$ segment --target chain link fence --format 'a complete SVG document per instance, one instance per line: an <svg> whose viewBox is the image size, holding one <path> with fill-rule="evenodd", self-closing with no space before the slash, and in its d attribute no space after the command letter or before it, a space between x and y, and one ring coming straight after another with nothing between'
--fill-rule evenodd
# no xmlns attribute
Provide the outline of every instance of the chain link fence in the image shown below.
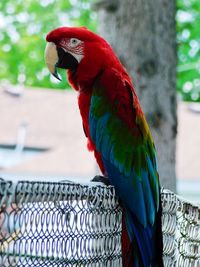
<svg viewBox="0 0 200 267"><path fill-rule="evenodd" d="M17 266L32 266L79 267L83 266L90 267L115 267L122 266L121 249L121 226L122 212L113 186L105 186L98 183L81 184L69 182L59 182L61 183L20 181L16 185L9 181L1 181L0 182L0 267ZM163 220L163 229L164 249L163 254L165 266L192 267L200 267L200 207L191 204L181 199L170 191L162 190Z"/></svg>

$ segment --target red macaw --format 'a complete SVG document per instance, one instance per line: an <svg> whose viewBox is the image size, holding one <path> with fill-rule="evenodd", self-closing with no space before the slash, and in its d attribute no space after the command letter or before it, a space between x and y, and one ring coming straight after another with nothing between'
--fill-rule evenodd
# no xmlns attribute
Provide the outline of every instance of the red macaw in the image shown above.
<svg viewBox="0 0 200 267"><path fill-rule="evenodd" d="M161 207L159 178L156 163L156 155L154 143L152 137L130 78L126 70L122 65L110 46L103 38L84 27L60 27L50 32L46 37L47 43L45 55L46 63L51 73L60 80L57 70L57 68L61 68L68 69L68 78L72 87L79 92L78 103L85 133L88 140L88 148L93 151L97 162L103 174L108 178L110 183L114 186L123 206L124 214L124 220L122 232L122 246L123 266L143 266L147 267L152 266L163 266L162 255Z"/></svg>

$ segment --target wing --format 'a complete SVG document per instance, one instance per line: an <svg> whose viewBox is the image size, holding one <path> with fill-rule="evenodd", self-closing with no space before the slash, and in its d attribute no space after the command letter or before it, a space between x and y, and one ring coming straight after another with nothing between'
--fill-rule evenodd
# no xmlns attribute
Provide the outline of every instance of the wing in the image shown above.
<svg viewBox="0 0 200 267"><path fill-rule="evenodd" d="M125 207L138 221L144 228L154 223L159 204L159 184L157 170L156 166L155 149L149 129L143 114L137 97L133 89L128 76L124 75L119 75L116 70L111 69L104 72L99 79L94 88L89 113L89 117L90 137L95 145L97 151L101 156L105 168L110 181L114 186Z"/></svg>

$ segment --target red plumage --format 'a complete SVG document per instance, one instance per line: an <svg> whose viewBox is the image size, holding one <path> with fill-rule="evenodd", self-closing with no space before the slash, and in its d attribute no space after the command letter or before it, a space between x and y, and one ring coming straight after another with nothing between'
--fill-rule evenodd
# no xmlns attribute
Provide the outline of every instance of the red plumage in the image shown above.
<svg viewBox="0 0 200 267"><path fill-rule="evenodd" d="M120 79L127 83L130 90L125 91L115 90L109 90L109 96L111 103L117 98L121 99L118 111L118 115L132 128L133 121L132 118L136 116L133 114L133 103L129 101L134 98L129 94L134 94L131 84L131 80L127 72L113 52L112 48L108 44L104 39L97 35L96 34L94 40L94 34L89 31L82 31L82 28L69 28L63 27L49 33L45 39L49 42L53 42L59 46L62 39L69 37L80 38L86 42L84 54L85 56L79 65L78 69L75 73L68 69L68 79L72 87L77 91L81 90L81 91L78 97L78 103L83 123L84 132L88 139L88 148L90 151L94 151L95 158L103 174L106 175L105 167L102 161L100 153L96 151L95 146L90 137L88 117L91 98L91 93L94 81L99 75L99 70L109 68L112 66L112 70L115 75L121 75ZM122 254L127 255L130 247L130 243L123 218L122 233ZM104 76L101 82L106 84L110 84L110 87L117 88L117 84L113 84L115 80L111 79L110 75ZM123 257L123 262L125 263L127 257ZM128 110L127 109L127 103L130 102ZM91 62L95 62L95 64L91 64ZM125 267L127 264L124 264Z"/></svg>
<svg viewBox="0 0 200 267"><path fill-rule="evenodd" d="M133 103L131 102L130 93L134 94L131 84L131 80L127 72L114 53L111 47L104 39L83 27L82 28L70 27L72 28L61 27L49 33L45 39L49 42L53 42L60 47L62 38L73 37L82 39L85 43L84 58L80 63L76 72L76 73L68 69L68 79L71 85L75 90L80 91L78 98L78 103L83 123L83 127L88 140L88 150L93 151L98 164L103 174L105 175L105 169L102 162L100 154L96 150L94 145L90 137L88 117L93 85L98 76L100 76L100 70L104 70L112 67L113 74L117 76L121 75L120 79L128 84L129 90L125 91L119 90L110 90L108 91L111 104L116 98L120 98L121 100L118 106L118 115L132 128L133 121L132 119L134 115L130 116L133 111ZM102 77L100 83L108 85L112 88L121 88L115 83L115 79L111 79L110 73ZM130 102L129 110L123 108L128 106L127 105L128 102Z"/></svg>
<svg viewBox="0 0 200 267"><path fill-rule="evenodd" d="M93 151L97 162L103 174L108 176L117 189L127 213L123 215L122 230L122 242L123 264L126 267L133 267L134 262L140 262L139 266L162 266L162 241L160 217L161 210L159 196L159 181L156 167L155 150L152 138L130 78L126 70L122 65L110 46L104 39L85 28L67 27L61 27L50 32L47 36L47 41L54 43L57 47L61 47L65 50L62 40L69 38L76 38L84 42L84 55L78 65L76 70L68 69L68 78L72 87L79 92L78 103L83 123L83 127L88 141L88 149ZM114 129L110 129L108 123L106 125L107 132L102 134L101 129L96 130L107 118L107 113L113 121L110 121ZM97 118L99 113L101 113L101 105L97 111L94 104L91 111L91 100L98 102L98 96L106 108L99 118ZM108 153L106 145L102 146L103 140L105 143L109 140L112 147ZM127 136L119 135L124 127ZM155 237L155 230L160 236L158 241ZM89 119L90 114L96 116L95 119ZM96 148L101 141L101 149ZM101 88L104 93L98 93ZM130 242L130 233L133 235ZM93 93L96 89L97 96ZM125 226L125 215L127 216ZM110 103L107 107L105 103ZM124 159L120 156L124 154ZM122 185L122 175L124 180ZM129 236L127 233L127 228L129 231ZM134 254L138 254L136 259ZM154 249L156 246L157 254ZM111 177L114 175L118 177ZM144 210L140 209L142 206ZM127 138L126 142L123 141Z"/></svg>

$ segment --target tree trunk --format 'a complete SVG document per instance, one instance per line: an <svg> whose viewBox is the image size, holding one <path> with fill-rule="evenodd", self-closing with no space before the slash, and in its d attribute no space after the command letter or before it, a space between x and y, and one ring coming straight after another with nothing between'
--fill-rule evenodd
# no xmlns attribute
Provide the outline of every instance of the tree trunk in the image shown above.
<svg viewBox="0 0 200 267"><path fill-rule="evenodd" d="M113 0L102 0L94 4L98 14L99 24L99 32L111 45L114 49L132 77L144 112L148 122L156 145L158 166L160 176L161 186L176 191L176 185L175 162L176 140L177 125L176 110L176 50L175 7L175 0L145 0L125 0L121 1Z"/></svg>

